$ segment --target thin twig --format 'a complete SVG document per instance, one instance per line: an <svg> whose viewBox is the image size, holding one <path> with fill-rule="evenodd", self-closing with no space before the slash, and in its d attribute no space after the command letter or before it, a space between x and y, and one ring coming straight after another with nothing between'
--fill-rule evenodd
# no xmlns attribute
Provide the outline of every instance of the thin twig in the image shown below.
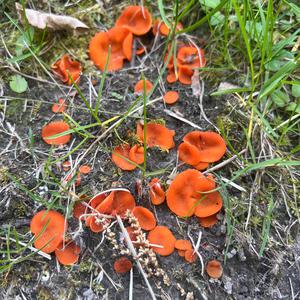
<svg viewBox="0 0 300 300"><path fill-rule="evenodd" d="M188 120L172 111L167 109L164 109L164 112L170 116L183 122L191 126L200 130L202 130L202 128L196 124Z"/></svg>
<svg viewBox="0 0 300 300"><path fill-rule="evenodd" d="M244 149L241 151L236 155L234 155L230 158L210 168L203 172L201 173L206 174L212 172L221 168L228 164L247 151L247 149Z"/></svg>

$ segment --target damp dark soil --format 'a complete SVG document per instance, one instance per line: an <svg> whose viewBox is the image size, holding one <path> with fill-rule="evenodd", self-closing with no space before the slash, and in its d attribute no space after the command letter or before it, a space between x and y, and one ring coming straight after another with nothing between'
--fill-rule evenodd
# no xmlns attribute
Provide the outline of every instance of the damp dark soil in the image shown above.
<svg viewBox="0 0 300 300"><path fill-rule="evenodd" d="M54 119L61 119L61 116L53 116L51 106L54 101L63 96L62 91L68 91L63 86L61 91L55 86L30 80L28 92L21 97L29 99L25 108L24 99L7 101L6 116L3 122L4 128L15 131L17 135L10 136L1 132L1 149L7 148L1 156L1 166L3 173L1 195L1 226L5 228L10 225L28 237L28 227L31 217L42 206L29 197L28 193L21 191L5 174L6 170L22 184L48 202L53 201L53 193L56 187L42 167L48 162L50 151L52 159L61 157L68 152L69 146L53 149L43 143L40 136L42 126ZM158 257L159 263L168 274L171 280L171 286L162 286L162 290L154 288L160 279L153 278L149 279L160 299L183 299L178 288L178 283L187 292L193 292L195 299L291 299L291 285L299 288L299 265L290 263L299 255L299 241L293 247L277 249L275 260L271 249L263 258L259 259L249 244L256 248L256 241L248 241L242 232L235 232L235 242L229 247L223 277L219 280L211 280L205 273L202 277L200 260L193 264L188 264L175 253L168 257ZM50 261L38 255L32 256L25 261L14 266L2 277L0 292L1 299L128 299L129 287L129 275L119 276L113 271L113 262L118 253L114 252L110 244L106 241L98 248L102 235L93 233L84 227L75 239L82 249L79 263L71 267L59 267L54 258ZM156 212L158 224L168 226L177 238L187 238L187 231L196 242L201 229L202 235L200 250L204 263L211 259L217 259L224 263L225 243L227 234L224 213L219 213L219 223L210 229L202 229L195 218L178 221L165 204L157 207L151 207L147 191L147 182L150 178L143 178L140 170L129 172L122 172L111 162L110 155L112 147L120 143L119 139L128 140L129 132L134 132L137 120L142 118L142 110L125 120L117 130L118 136L113 131L97 144L85 158L85 162L93 165L92 173L83 178L81 186L76 188L76 193L86 193L90 196L113 186L128 188L135 197L137 204L150 208ZM180 100L176 105L166 108L162 99L147 108L147 117L151 120L164 122L168 128L176 130L175 142L177 146L186 133L194 129L191 126L166 114L165 109L171 110L187 120L196 124L204 130L215 130L201 115L198 97L194 96L191 87L176 84L171 87L166 85L158 88L150 99L155 99L162 96L164 88L177 90L180 94ZM126 111L136 98L133 93L133 86L140 77L141 69L133 69L108 75L102 101L100 118L104 120ZM147 172L166 170L159 175L165 185L169 178L170 173L176 165L176 150L172 149L168 152L157 149L150 149L147 154ZM228 113L224 99L208 96L210 90L208 82L202 103L207 117L212 124L216 124L219 118L225 118ZM94 123L80 96L70 97L68 112L71 117L82 125ZM134 268L133 283L133 299L151 299L146 286L138 270ZM246 201L246 194L230 186L228 198L237 201ZM80 86L87 98L95 99L87 79L83 77ZM59 164L49 166L58 179L65 176ZM137 195L135 187L137 180L142 180L144 192L142 196ZM218 171L219 175L230 178L231 174L231 165ZM67 201L65 194L54 203L65 210ZM78 229L78 222L69 217L70 230L74 232ZM145 72L145 77L152 81L158 76L153 71ZM99 126L89 130L96 137L103 131ZM83 153L94 140L86 141L79 153ZM73 135L74 146L83 139L78 135ZM247 178L242 178L236 183L247 187ZM105 274L109 275L115 283L114 286ZM120 230L116 226L115 231L121 236ZM179 167L178 172L183 170L187 167ZM1 242L1 248L5 247L5 243ZM237 132L236 141L239 137Z"/></svg>

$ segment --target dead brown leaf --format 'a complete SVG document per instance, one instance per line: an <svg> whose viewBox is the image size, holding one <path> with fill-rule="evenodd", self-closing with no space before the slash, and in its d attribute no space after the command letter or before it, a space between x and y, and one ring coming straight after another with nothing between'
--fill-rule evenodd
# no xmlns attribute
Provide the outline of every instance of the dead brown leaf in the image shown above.
<svg viewBox="0 0 300 300"><path fill-rule="evenodd" d="M55 31L64 30L75 30L79 32L86 32L89 28L87 25L75 18L63 15L58 15L47 13L42 12L30 9L25 9L25 13L27 18L30 25L37 28L42 29L48 28ZM20 21L23 22L23 8L21 4L15 3L16 8Z"/></svg>

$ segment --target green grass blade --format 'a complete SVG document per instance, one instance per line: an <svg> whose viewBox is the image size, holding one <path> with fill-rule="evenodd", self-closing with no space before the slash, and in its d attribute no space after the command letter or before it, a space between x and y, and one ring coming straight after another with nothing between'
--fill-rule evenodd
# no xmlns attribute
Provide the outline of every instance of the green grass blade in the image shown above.
<svg viewBox="0 0 300 300"><path fill-rule="evenodd" d="M164 3L163 5L163 0L158 0L158 6L160 13L162 19L165 24L170 28L171 28L171 25L166 16L165 12Z"/></svg>

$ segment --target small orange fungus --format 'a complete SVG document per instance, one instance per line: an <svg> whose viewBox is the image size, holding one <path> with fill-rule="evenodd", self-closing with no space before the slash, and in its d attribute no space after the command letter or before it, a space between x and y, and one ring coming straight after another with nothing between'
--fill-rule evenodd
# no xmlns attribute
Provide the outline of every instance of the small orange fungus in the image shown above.
<svg viewBox="0 0 300 300"><path fill-rule="evenodd" d="M168 91L168 93L167 91L163 97L163 98L165 102L165 103L169 104L173 104L177 102L179 98L179 96L178 92L174 91Z"/></svg>
<svg viewBox="0 0 300 300"><path fill-rule="evenodd" d="M211 227L217 223L218 221L217 217L216 215L218 214L213 214L213 215L206 217L198 217L199 224L203 227L207 228Z"/></svg>
<svg viewBox="0 0 300 300"><path fill-rule="evenodd" d="M150 198L153 205L158 205L162 204L165 200L165 192L158 178L154 178L150 181L149 185L150 191Z"/></svg>
<svg viewBox="0 0 300 300"><path fill-rule="evenodd" d="M66 103L65 105L65 100L61 98L58 101L58 103L54 103L52 106L52 112L55 113L61 113L65 111L67 107Z"/></svg>
<svg viewBox="0 0 300 300"><path fill-rule="evenodd" d="M114 262L114 268L115 272L120 274L124 274L130 271L132 267L132 262L126 257L122 257L118 259Z"/></svg>
<svg viewBox="0 0 300 300"><path fill-rule="evenodd" d="M65 245L64 247L62 242L55 251L55 254L57 259L61 264L66 265L72 265L76 263L78 261L80 252L81 250L79 246L74 243L76 242L70 241L69 241L65 243Z"/></svg>
<svg viewBox="0 0 300 300"><path fill-rule="evenodd" d="M52 138L50 137L58 134L62 134L70 129L69 125L66 122L62 121L54 121L44 126L42 129L41 135L44 142L51 145L62 145L66 144L70 141L71 137L71 133L65 134L59 137Z"/></svg>
<svg viewBox="0 0 300 300"><path fill-rule="evenodd" d="M144 92L144 80L141 80L137 82L134 88L134 92L137 94L143 94ZM146 95L148 95L152 89L153 85L152 84L149 80L145 79L146 91Z"/></svg>
<svg viewBox="0 0 300 300"><path fill-rule="evenodd" d="M163 226L157 226L152 230L150 231L147 238L148 240L151 244L160 245L162 246L162 248L158 247L152 246L153 251L158 254L162 256L167 256L173 253L174 252L176 239L172 233L167 227Z"/></svg>
<svg viewBox="0 0 300 300"><path fill-rule="evenodd" d="M89 174L91 170L91 167L87 165L83 165L79 167L79 172L82 174Z"/></svg>
<svg viewBox="0 0 300 300"><path fill-rule="evenodd" d="M166 195L167 203L170 210L180 217L188 217L193 215L197 207L201 201L200 200L202 196L201 192L205 192L211 190L215 188L215 182L210 178L204 176L203 174L196 170L188 169L177 175L170 185Z"/></svg>
<svg viewBox="0 0 300 300"><path fill-rule="evenodd" d="M78 201L74 204L73 211L73 217L80 219L82 215L83 215L88 211L88 207L84 204L86 204L88 200L86 195L82 195L81 200L82 201Z"/></svg>
<svg viewBox="0 0 300 300"><path fill-rule="evenodd" d="M64 216L58 212L53 210L45 211L47 210L43 210L39 212L32 218L30 226L30 231L34 233L35 237L34 245L37 249L41 249L44 253L50 253L54 251L62 241L67 227Z"/></svg>
<svg viewBox="0 0 300 300"><path fill-rule="evenodd" d="M118 191L118 190L110 193L96 208L97 211L104 214L116 215L120 215L123 216L127 210L131 210L132 211L136 204L134 198L130 192L126 191Z"/></svg>
<svg viewBox="0 0 300 300"><path fill-rule="evenodd" d="M184 256L186 261L190 263L194 263L197 259L197 255L194 251L194 249L189 249L185 251L185 256Z"/></svg>
<svg viewBox="0 0 300 300"><path fill-rule="evenodd" d="M143 230L151 230L155 228L156 224L156 220L154 214L148 209L144 207L140 206L137 206L133 208L132 212L133 214L137 219L140 225Z"/></svg>
<svg viewBox="0 0 300 300"><path fill-rule="evenodd" d="M61 81L70 85L72 84L72 80L77 83L79 82L79 78L82 70L80 62L79 62L72 60L68 54L64 55L63 55L61 59L60 59L51 66L52 70L61 80Z"/></svg>
<svg viewBox="0 0 300 300"><path fill-rule="evenodd" d="M195 214L197 217L201 217L203 218L208 217L215 214L221 210L222 206L222 199L219 192L215 191L210 193L205 194L201 194L198 202L196 203Z"/></svg>
<svg viewBox="0 0 300 300"><path fill-rule="evenodd" d="M223 269L221 263L217 260L212 260L208 262L206 266L206 271L208 275L212 278L217 279L221 277L223 273Z"/></svg>
<svg viewBox="0 0 300 300"><path fill-rule="evenodd" d="M170 30L168 26L162 21L158 20L156 20L153 25L153 27L152 31L155 36L158 32L163 36L168 36L170 32ZM176 27L176 31L183 29L183 27L182 23L179 22Z"/></svg>
<svg viewBox="0 0 300 300"><path fill-rule="evenodd" d="M132 33L127 30L127 29L119 27L112 27L109 31L105 32L99 32L91 39L89 47L89 52L90 58L98 68L104 71L107 60L109 55L109 60L107 70L110 71L115 71L119 70L123 67L123 63L124 59L131 60L132 48L132 42L133 40ZM109 54L109 47L110 49L110 57Z"/></svg>
<svg viewBox="0 0 300 300"><path fill-rule="evenodd" d="M180 240L176 240L175 244L175 248L179 250L187 250L192 249L192 245L190 241L188 240L178 239Z"/></svg>
<svg viewBox="0 0 300 300"><path fill-rule="evenodd" d="M123 144L116 147L114 149L112 153L112 160L117 166L123 170L128 170L126 171L134 170L136 167L136 165L132 164L130 161L129 155L131 147L127 144Z"/></svg>
<svg viewBox="0 0 300 300"><path fill-rule="evenodd" d="M146 143L148 147L159 147L164 150L168 150L174 147L175 145L173 138L175 134L175 131L169 129L163 125L159 124L152 123L148 123L146 129ZM136 133L139 139L143 142L144 140L144 128L145 128L139 121L137 124L137 133Z"/></svg>
<svg viewBox="0 0 300 300"><path fill-rule="evenodd" d="M184 46L179 49L177 56L177 63L179 68L186 67L190 69L204 67L206 63L204 56L204 54L203 49L190 46Z"/></svg>
<svg viewBox="0 0 300 300"><path fill-rule="evenodd" d="M200 131L192 131L186 135L183 139L184 142L194 146L198 149L199 162L206 162L208 163L215 162L222 158L226 151L226 145L224 139L217 133L208 131L204 132Z"/></svg>
<svg viewBox="0 0 300 300"><path fill-rule="evenodd" d="M130 149L129 154L129 159L137 164L142 164L144 161L144 147L141 147L137 145L135 145Z"/></svg>
<svg viewBox="0 0 300 300"><path fill-rule="evenodd" d="M150 14L147 8L138 6L128 6L122 13L120 17L118 18L116 22L116 26L119 26L125 28L133 33L133 34L138 35L143 35L147 33L151 28L152 24L152 19Z"/></svg>

